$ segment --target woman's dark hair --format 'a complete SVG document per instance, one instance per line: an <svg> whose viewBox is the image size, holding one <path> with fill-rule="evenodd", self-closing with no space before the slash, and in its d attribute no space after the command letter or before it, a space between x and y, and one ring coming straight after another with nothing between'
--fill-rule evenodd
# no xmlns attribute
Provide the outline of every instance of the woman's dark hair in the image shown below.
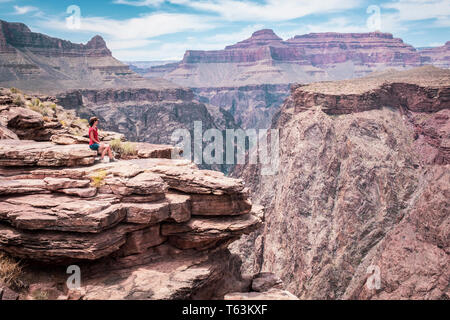
<svg viewBox="0 0 450 320"><path fill-rule="evenodd" d="M89 121L90 128L91 127L92 127L97 120L98 122L98 118L96 117L91 117Z"/></svg>

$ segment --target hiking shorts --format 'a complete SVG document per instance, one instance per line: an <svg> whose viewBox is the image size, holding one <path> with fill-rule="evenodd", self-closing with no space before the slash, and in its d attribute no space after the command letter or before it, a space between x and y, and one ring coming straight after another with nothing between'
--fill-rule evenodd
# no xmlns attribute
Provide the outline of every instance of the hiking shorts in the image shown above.
<svg viewBox="0 0 450 320"><path fill-rule="evenodd" d="M91 145L89 145L89 146L91 150L93 150L98 151L98 150L100 146L99 144L95 143Z"/></svg>

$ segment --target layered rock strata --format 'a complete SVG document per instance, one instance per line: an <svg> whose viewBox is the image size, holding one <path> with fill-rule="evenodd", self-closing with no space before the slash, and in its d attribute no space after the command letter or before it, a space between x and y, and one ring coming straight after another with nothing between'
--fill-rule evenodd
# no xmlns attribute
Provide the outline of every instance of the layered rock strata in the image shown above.
<svg viewBox="0 0 450 320"><path fill-rule="evenodd" d="M223 173L199 169L195 164L183 159L172 159L177 149L171 146L138 143L139 152L130 159L107 163L98 163L97 153L89 149L87 143L77 135L81 140L57 144L64 129L69 136L81 119L67 119L68 125L50 130L47 141L21 140L18 136L35 136L43 140L42 130L47 130L42 114L17 105L8 98L10 91L3 90L3 128L16 137L3 136L0 143L0 251L24 262L24 272L16 277L17 283L24 284L18 292L20 299L198 299L221 298L230 291L248 291L250 282L240 274L241 260L227 251L227 246L242 235L255 230L261 225L260 206L253 207L248 192L242 180L225 177ZM66 286L68 265L80 267L82 286L75 289ZM0 297L16 297L2 283ZM54 121L67 111L56 105ZM114 135L101 135L101 140Z"/></svg>
<svg viewBox="0 0 450 320"><path fill-rule="evenodd" d="M441 67L448 67L450 55L447 44L441 47L419 50L388 33L375 32L365 33L314 33L299 35L287 40L280 39L272 30L266 29L255 32L250 38L233 45L227 46L224 50L206 51L187 51L182 61L177 64L173 64L151 68L144 74L148 77L164 75L164 78L181 85L191 87L235 87L249 85L270 84L308 83L313 81L346 79L364 76L374 71L378 71L388 68L406 69L427 64L431 64Z"/></svg>
<svg viewBox="0 0 450 320"><path fill-rule="evenodd" d="M257 166L248 166L240 173L252 189L253 201L266 207L264 229L232 244L232 252L240 252L247 257L244 269L251 273L263 271L275 273L284 281L284 288L304 299L449 299L449 289L449 180L450 104L448 98L450 87L449 71L429 67L399 73L388 72L359 80L322 83L294 87L291 96L274 119L273 127L280 130L280 161L278 173L272 176L261 176Z"/></svg>
<svg viewBox="0 0 450 320"><path fill-rule="evenodd" d="M85 44L75 44L69 41L58 39L42 34L33 32L25 25L21 23L12 23L0 20L0 86L18 88L46 94L55 93L62 90L84 88L138 87L161 88L172 88L177 86L161 79L148 80L131 71L129 67L112 57L111 51L107 47L103 38L97 35Z"/></svg>

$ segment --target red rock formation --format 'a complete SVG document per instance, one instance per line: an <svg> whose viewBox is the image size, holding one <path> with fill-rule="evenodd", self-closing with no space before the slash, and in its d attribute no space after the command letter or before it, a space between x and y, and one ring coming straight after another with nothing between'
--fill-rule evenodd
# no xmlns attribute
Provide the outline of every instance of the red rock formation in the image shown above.
<svg viewBox="0 0 450 320"><path fill-rule="evenodd" d="M368 33L331 33L314 33L297 36L286 41L291 47L295 47L297 51L303 51L305 60L313 65L323 65L341 63L348 61L352 61L356 64L366 65L382 63L391 66L416 66L420 65L420 56L414 47L404 43L401 39L393 38L392 34L376 32ZM292 61L294 57L285 56L285 59Z"/></svg>
<svg viewBox="0 0 450 320"><path fill-rule="evenodd" d="M428 64L432 64L439 67L448 68L450 67L450 41L447 41L444 45L440 47L432 48L421 49L419 52L422 58L422 62Z"/></svg>
<svg viewBox="0 0 450 320"><path fill-rule="evenodd" d="M273 46L281 45L282 39L275 34L272 30L268 29L265 29L254 32L250 38L240 42L234 45L227 46L224 50L237 49L245 49L254 47L258 47L270 45L275 45Z"/></svg>
<svg viewBox="0 0 450 320"><path fill-rule="evenodd" d="M234 45L228 46L223 50L207 51L187 51L183 59L178 65L162 66L155 68L155 75L165 74L165 78L181 85L192 87L210 87L237 86L273 83L282 84L345 79L363 76L371 72L393 67L400 69L406 69L426 64L434 64L438 66L448 66L450 58L448 46L426 50L419 51L389 33L374 32L366 33L314 33L299 35L285 41L280 38L271 30L261 30L256 32L249 38ZM150 69L146 76L151 77L154 69Z"/></svg>
<svg viewBox="0 0 450 320"><path fill-rule="evenodd" d="M31 31L27 26L21 23L9 23L0 19L0 63L2 67L0 71L0 86L7 87L13 87L47 94L69 89L90 88L103 88L120 87L133 88L137 87L156 88L172 88L177 86L161 79L147 80L132 72L129 67L113 58L102 37L98 36L93 37L87 44L77 44Z"/></svg>
<svg viewBox="0 0 450 320"><path fill-rule="evenodd" d="M172 159L174 148L170 146L159 146L140 143L139 159L123 160L111 163L94 163L97 153L89 149L86 143L74 140L75 145L16 139L0 139L0 259L5 259L4 253L27 260L24 279L16 279L18 283L27 282L28 286L19 293L21 299L141 299L196 299L221 298L230 291L248 291L251 280L242 277L239 269L240 261L226 249L227 245L260 226L260 206L253 208L242 180L226 177L223 173L198 169L196 165L186 160ZM39 112L27 113L28 109L16 106L10 96L27 98L2 88L0 99L4 104L0 110L0 128L5 124L12 132L40 132L47 121ZM60 270L67 263L76 263L82 270L82 287L75 289L66 287L65 273ZM67 119L67 124L51 131L52 137L64 134L84 123L79 119ZM0 283L0 300L19 296ZM53 106L55 120L70 113L58 106ZM293 296L283 291L279 298ZM101 139L111 136L103 133Z"/></svg>
<svg viewBox="0 0 450 320"><path fill-rule="evenodd" d="M10 23L0 20L0 29L1 33L0 38L4 38L9 46L21 49L26 49L35 54L50 57L111 57L111 53L107 47L103 39L98 35L91 39L86 45L80 44L75 44L68 41L50 37L39 33L33 33L25 24L19 23Z"/></svg>
<svg viewBox="0 0 450 320"><path fill-rule="evenodd" d="M285 284L284 288L305 299L449 299L449 212L448 208L449 178L450 104L448 98L450 83L450 72L432 67L423 67L399 73L387 72L364 79L321 83L294 87L292 94L274 118L273 127L280 130L280 161L278 173L272 176L261 176L259 167L248 165L241 173L252 190L253 200L266 208L264 229L232 244L232 252L241 252L247 259L244 268L250 272L269 271L279 276ZM375 267L380 271L381 286L375 290L367 286L367 281Z"/></svg>

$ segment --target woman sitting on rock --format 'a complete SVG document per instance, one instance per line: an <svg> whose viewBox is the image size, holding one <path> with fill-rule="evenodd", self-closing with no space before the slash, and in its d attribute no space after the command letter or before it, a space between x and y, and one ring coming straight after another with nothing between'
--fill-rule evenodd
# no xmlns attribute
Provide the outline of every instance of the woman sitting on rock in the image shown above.
<svg viewBox="0 0 450 320"><path fill-rule="evenodd" d="M89 121L90 128L89 129L89 139L90 137L89 145L90 149L97 151L101 154L101 159L99 160L103 161L105 155L107 152L110 160L111 161L115 161L112 154L111 147L107 144L102 143L99 141L98 134L98 130L97 126L99 121L97 117L91 117Z"/></svg>

